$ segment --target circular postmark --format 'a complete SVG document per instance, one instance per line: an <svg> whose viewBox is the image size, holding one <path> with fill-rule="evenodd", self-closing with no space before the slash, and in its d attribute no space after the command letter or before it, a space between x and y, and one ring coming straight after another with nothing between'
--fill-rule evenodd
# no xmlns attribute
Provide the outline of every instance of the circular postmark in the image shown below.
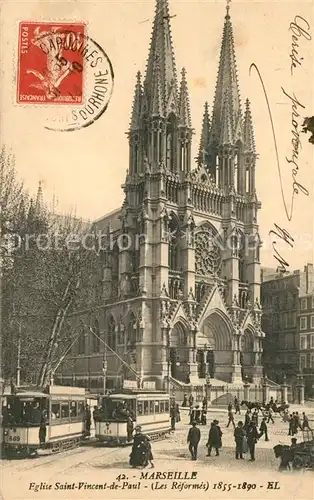
<svg viewBox="0 0 314 500"><path fill-rule="evenodd" d="M26 46L26 55L23 60L23 46L20 41L20 57L18 87L18 103L45 106L45 129L55 131L74 131L88 127L101 117L106 111L113 91L114 81L113 67L109 58L101 46L85 33L85 25L79 23L71 25L46 23L25 23L21 28L20 36L23 44L23 36L28 35L28 42Z"/></svg>

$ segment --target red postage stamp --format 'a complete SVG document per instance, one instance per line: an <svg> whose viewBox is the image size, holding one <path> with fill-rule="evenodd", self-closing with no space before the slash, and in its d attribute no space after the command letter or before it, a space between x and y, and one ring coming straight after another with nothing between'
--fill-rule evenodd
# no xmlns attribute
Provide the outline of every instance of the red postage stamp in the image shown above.
<svg viewBox="0 0 314 500"><path fill-rule="evenodd" d="M84 53L86 49L85 34L86 26L81 23L67 23L21 22L19 26L19 38L17 92L17 103L48 104L58 104L77 105L83 103L84 59Z"/></svg>

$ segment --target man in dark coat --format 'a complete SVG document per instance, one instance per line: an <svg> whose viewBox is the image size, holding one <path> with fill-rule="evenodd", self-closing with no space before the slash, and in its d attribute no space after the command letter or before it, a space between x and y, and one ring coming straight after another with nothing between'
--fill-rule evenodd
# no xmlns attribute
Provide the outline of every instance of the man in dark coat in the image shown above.
<svg viewBox="0 0 314 500"><path fill-rule="evenodd" d="M39 441L41 446L43 446L44 445L46 441L47 427L48 423L49 423L47 414L46 410L43 410L41 413L40 421L39 436Z"/></svg>
<svg viewBox="0 0 314 500"><path fill-rule="evenodd" d="M219 450L222 446L222 432L218 424L219 422L215 419L211 424L211 428L210 428L208 437L208 441L206 445L208 448L208 452L207 456L211 456L212 447L213 448L215 448L216 454L216 456L219 456Z"/></svg>
<svg viewBox="0 0 314 500"><path fill-rule="evenodd" d="M198 446L200 439L201 436L199 428L196 426L196 422L194 421L193 420L192 425L192 426L189 431L187 439L187 443L189 444L189 452L190 450L192 460L197 460L197 454Z"/></svg>
<svg viewBox="0 0 314 500"><path fill-rule="evenodd" d="M268 429L266 421L266 417L265 416L262 420L259 431L260 431L259 437L261 437L264 433L265 435L265 441L269 441L268 436Z"/></svg>
<svg viewBox="0 0 314 500"><path fill-rule="evenodd" d="M128 442L132 441L133 437L133 433L134 427L133 420L131 416L131 414L130 413L127 417L127 438Z"/></svg>
<svg viewBox="0 0 314 500"><path fill-rule="evenodd" d="M236 459L243 459L243 440L246 434L244 429L243 426L243 422L239 421L237 426L234 431L234 436L236 445L235 456Z"/></svg>
<svg viewBox="0 0 314 500"><path fill-rule="evenodd" d="M174 405L173 404L170 408L170 413L171 425L171 429L174 430L175 430L176 418L176 409Z"/></svg>
<svg viewBox="0 0 314 500"><path fill-rule="evenodd" d="M85 411L85 427L86 435L89 436L90 436L91 422L91 413L90 408L88 404L86 404Z"/></svg>
<svg viewBox="0 0 314 500"><path fill-rule="evenodd" d="M131 467L135 468L138 467L146 467L148 464L148 459L149 449L148 442L147 438L142 432L141 426L136 426L135 430L135 434L133 442L132 449L129 462Z"/></svg>
<svg viewBox="0 0 314 500"><path fill-rule="evenodd" d="M247 431L247 441L250 454L250 461L255 461L255 446L259 437L257 429L255 422L251 422Z"/></svg>
<svg viewBox="0 0 314 500"><path fill-rule="evenodd" d="M237 398L236 396L234 399L235 414L241 414L240 408L240 404L238 399Z"/></svg>
<svg viewBox="0 0 314 500"><path fill-rule="evenodd" d="M310 431L309 420L306 414L305 413L305 412L302 413L303 417L302 430L309 429Z"/></svg>
<svg viewBox="0 0 314 500"><path fill-rule="evenodd" d="M249 409L248 409L245 415L245 421L244 426L245 430L248 429L249 425L251 421L251 413Z"/></svg>

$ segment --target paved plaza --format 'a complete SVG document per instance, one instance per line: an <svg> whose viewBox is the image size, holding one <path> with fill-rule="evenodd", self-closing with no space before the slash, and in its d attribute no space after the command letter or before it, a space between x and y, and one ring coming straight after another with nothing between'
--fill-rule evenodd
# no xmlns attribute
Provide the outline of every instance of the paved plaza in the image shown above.
<svg viewBox="0 0 314 500"><path fill-rule="evenodd" d="M192 498L196 493L186 485L196 483L188 479L175 481L158 477L158 473L175 472L188 473L197 472L198 496L205 498L243 498L243 490L247 492L249 498L263 498L286 499L299 498L308 500L312 498L312 476L310 472L278 472L279 460L275 458L272 448L278 443L289 444L288 424L282 422L280 417L276 417L275 424L269 424L269 443L262 437L256 447L256 462L250 462L247 456L242 462L234 459L234 447L233 428L227 428L227 410L210 408L207 426L201 426L201 439L197 462L192 462L187 448L186 437L189 428L187 411L182 413L182 420L172 435L166 439L153 442L154 468L147 468L143 471L128 468L129 447L117 448L108 448L93 442L89 442L78 448L67 452L30 459L3 461L1 470L2 498L11 500L33 498L39 499L100 498L116 499L140 498L143 494L156 498ZM223 446L219 457L206 457L206 445L210 422L215 418L219 420L223 434ZM97 485L106 483L108 490L105 494L103 490L93 488ZM140 480L143 472L148 474L145 479ZM245 418L243 413L236 421ZM307 412L312 420L313 415ZM302 439L300 434L297 439Z"/></svg>

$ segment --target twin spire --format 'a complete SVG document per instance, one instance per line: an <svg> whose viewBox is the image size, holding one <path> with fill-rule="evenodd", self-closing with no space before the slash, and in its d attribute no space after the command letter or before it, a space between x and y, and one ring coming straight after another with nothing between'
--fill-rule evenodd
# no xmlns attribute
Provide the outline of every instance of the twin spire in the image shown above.
<svg viewBox="0 0 314 500"><path fill-rule="evenodd" d="M139 72L137 75L130 128L133 131L137 129L142 115L144 114L151 117L158 117L163 118L169 116L172 112L179 120L179 125L191 128L190 106L185 69L182 70L182 77L179 91L170 23L170 16L168 0L156 0L156 4L155 15L145 78L143 83Z"/></svg>
<svg viewBox="0 0 314 500"><path fill-rule="evenodd" d="M182 70L180 88L178 86L170 22L170 16L168 0L156 0L155 15L145 78L143 84L140 72L137 75L130 128L131 132L141 129L142 116L166 118L172 113L178 118L178 124L191 130L191 121L190 106L185 69ZM205 105L199 153L197 159L198 163L204 162L210 150L223 146L234 146L240 140L245 151L255 154L254 136L249 101L247 101L243 120L238 82L232 22L230 15L230 0L227 0L227 5L224 23L219 65L211 122L210 123L208 104Z"/></svg>

